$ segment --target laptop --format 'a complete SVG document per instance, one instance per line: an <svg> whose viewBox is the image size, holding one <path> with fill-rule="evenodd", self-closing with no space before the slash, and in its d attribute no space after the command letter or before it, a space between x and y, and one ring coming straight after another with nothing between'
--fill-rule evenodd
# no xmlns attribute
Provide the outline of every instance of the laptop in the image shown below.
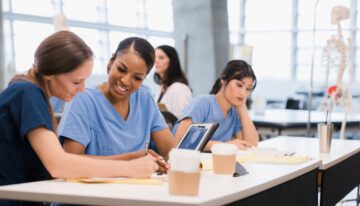
<svg viewBox="0 0 360 206"><path fill-rule="evenodd" d="M202 151L215 132L219 125L218 123L193 123L195 124L191 124L179 143L176 148L183 149L188 149L193 150Z"/></svg>

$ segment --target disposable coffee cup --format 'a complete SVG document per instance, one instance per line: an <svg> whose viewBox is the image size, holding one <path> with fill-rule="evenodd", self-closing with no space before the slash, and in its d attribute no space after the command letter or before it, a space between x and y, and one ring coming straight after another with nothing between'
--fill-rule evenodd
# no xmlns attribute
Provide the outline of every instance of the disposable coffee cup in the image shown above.
<svg viewBox="0 0 360 206"><path fill-rule="evenodd" d="M213 170L215 174L224 175L228 175L232 176L234 174L235 170L237 148L235 145L229 144L214 144L211 149L212 154L213 166Z"/></svg>
<svg viewBox="0 0 360 206"><path fill-rule="evenodd" d="M330 152L332 135L333 131L333 124L331 124L319 123L318 126L319 148L319 152L322 153L328 153Z"/></svg>
<svg viewBox="0 0 360 206"><path fill-rule="evenodd" d="M256 95L254 99L254 110L256 115L263 115L265 114L266 106L266 101L265 97L260 95Z"/></svg>
<svg viewBox="0 0 360 206"><path fill-rule="evenodd" d="M169 154L170 170L168 171L169 185L169 193L172 195L177 195L194 196L198 195L199 190L200 176L200 172L199 168L200 162L200 151L181 149L172 149Z"/></svg>

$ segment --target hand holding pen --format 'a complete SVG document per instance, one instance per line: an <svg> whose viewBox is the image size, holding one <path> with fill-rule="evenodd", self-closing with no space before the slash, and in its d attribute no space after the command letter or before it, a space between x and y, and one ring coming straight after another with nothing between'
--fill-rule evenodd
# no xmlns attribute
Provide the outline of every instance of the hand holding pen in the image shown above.
<svg viewBox="0 0 360 206"><path fill-rule="evenodd" d="M151 154L149 155L153 156L156 160L156 164L157 163L159 167L158 172L165 173L166 173L169 168L169 165L168 165L163 157L155 152L153 150L149 149L150 142L148 140L145 145L145 155Z"/></svg>

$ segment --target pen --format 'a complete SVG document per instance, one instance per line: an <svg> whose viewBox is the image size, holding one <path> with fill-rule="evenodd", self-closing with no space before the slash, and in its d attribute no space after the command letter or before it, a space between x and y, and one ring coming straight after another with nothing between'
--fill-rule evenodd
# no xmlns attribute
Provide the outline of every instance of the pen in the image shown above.
<svg viewBox="0 0 360 206"><path fill-rule="evenodd" d="M145 157L148 153L148 150L150 141L148 140L145 145Z"/></svg>

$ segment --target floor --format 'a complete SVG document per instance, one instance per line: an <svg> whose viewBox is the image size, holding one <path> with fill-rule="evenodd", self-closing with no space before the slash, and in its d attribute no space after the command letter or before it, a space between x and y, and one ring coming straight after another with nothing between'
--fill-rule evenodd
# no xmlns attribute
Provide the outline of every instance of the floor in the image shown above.
<svg viewBox="0 0 360 206"><path fill-rule="evenodd" d="M350 192L344 199L343 201L339 203L335 205L338 206L357 206L356 201L344 201L345 200L355 199L357 196L358 189L356 188Z"/></svg>

